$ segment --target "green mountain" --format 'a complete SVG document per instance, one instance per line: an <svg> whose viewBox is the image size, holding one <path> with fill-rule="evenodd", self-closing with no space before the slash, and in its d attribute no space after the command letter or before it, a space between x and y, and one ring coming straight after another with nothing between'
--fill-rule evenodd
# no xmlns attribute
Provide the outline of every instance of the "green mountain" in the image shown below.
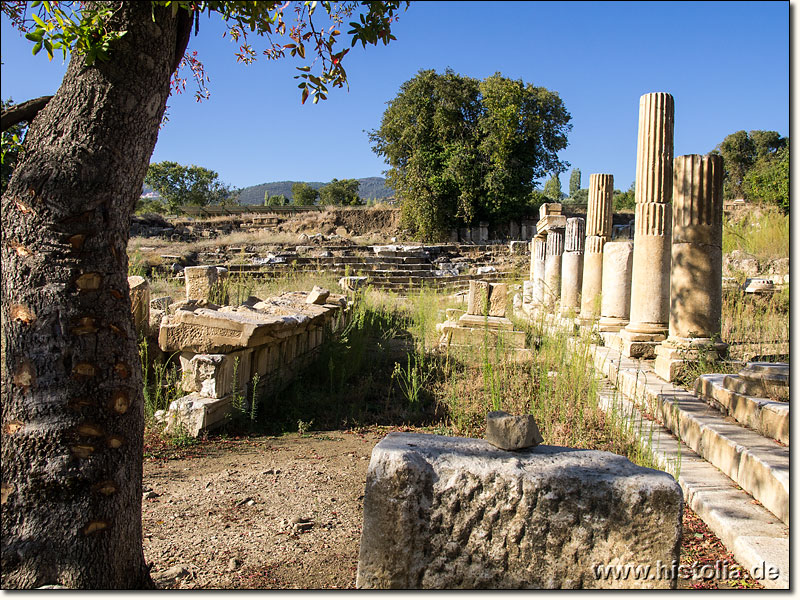
<svg viewBox="0 0 800 600"><path fill-rule="evenodd" d="M265 183L244 188L239 192L239 205L263 205L266 191L271 195L284 195L287 199L292 199L291 188L295 181L280 181ZM385 178L380 177L359 178L359 196L363 199L374 198L383 199L393 197L395 192L385 185ZM327 184L324 182L305 182L316 190Z"/></svg>

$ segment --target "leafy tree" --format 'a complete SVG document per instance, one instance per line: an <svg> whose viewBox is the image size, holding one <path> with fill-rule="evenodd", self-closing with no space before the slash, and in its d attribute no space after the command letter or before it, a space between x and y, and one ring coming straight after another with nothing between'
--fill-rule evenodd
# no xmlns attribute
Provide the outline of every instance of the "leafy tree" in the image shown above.
<svg viewBox="0 0 800 600"><path fill-rule="evenodd" d="M612 199L613 211L616 212L623 210L630 210L635 209L635 179L626 192L622 192L619 190L614 190Z"/></svg>
<svg viewBox="0 0 800 600"><path fill-rule="evenodd" d="M543 194L552 202L561 202L563 198L563 194L561 190L561 183L557 173L554 173L551 177L545 184Z"/></svg>
<svg viewBox="0 0 800 600"><path fill-rule="evenodd" d="M185 52L201 13L218 14L226 23L228 36L240 42L239 59L250 63L257 55L248 40L266 38L266 58L300 57L301 100L326 98L327 86L342 87L346 80L338 29L329 27L353 19L346 40L365 44L389 43L398 2L297 3L293 5L276 2L75 2L76 13L65 14L62 4L3 1L1 11L33 41L33 50L72 52L61 87L31 119L21 155L2 198L2 315L3 367L2 406L2 579L4 588L34 588L53 583L84 590L153 587L142 550L141 498L144 409L141 372L130 308L126 252L131 214L139 197L177 67L194 56ZM326 22L313 25L314 6L324 8Z"/></svg>
<svg viewBox="0 0 800 600"><path fill-rule="evenodd" d="M359 186L359 181L356 179L349 179L337 180L335 177L331 182L320 188L319 193L320 205L360 205L361 201L358 194Z"/></svg>
<svg viewBox="0 0 800 600"><path fill-rule="evenodd" d="M571 171L569 183L569 197L574 199L577 193L581 187L581 173L580 169L576 168Z"/></svg>
<svg viewBox="0 0 800 600"><path fill-rule="evenodd" d="M264 206L288 206L290 203L289 199L283 194L271 195L266 191Z"/></svg>
<svg viewBox="0 0 800 600"><path fill-rule="evenodd" d="M304 182L297 182L292 184L291 190L293 199L293 204L309 206L315 204L319 195L318 190Z"/></svg>
<svg viewBox="0 0 800 600"><path fill-rule="evenodd" d="M588 188L582 188L575 191L574 195L570 196L568 199L568 201L574 204L588 204L588 195L589 191Z"/></svg>
<svg viewBox="0 0 800 600"><path fill-rule="evenodd" d="M2 158L0 161L0 187L4 193L22 149L27 126L26 122L18 122L9 128L2 131ZM2 101L2 106L3 110L14 105L13 100L9 99L8 101Z"/></svg>
<svg viewBox="0 0 800 600"><path fill-rule="evenodd" d="M380 127L369 134L375 152L385 157L390 167L387 173L388 184L402 202L402 224L419 238L427 240L442 239L450 228L472 223L477 220L499 221L530 210L529 200L537 179L549 172L562 172L566 166L557 158L557 152L565 147L570 116L556 93L496 74L482 81L459 75L448 69L443 75L425 69L403 84L383 115Z"/></svg>
<svg viewBox="0 0 800 600"><path fill-rule="evenodd" d="M150 164L144 182L158 192L170 210L174 212L180 205L203 206L222 204L232 199L236 194L230 187L221 183L218 179L218 172L194 165L184 166L172 161L163 162Z"/></svg>
<svg viewBox="0 0 800 600"><path fill-rule="evenodd" d="M753 167L746 174L744 180L744 187L748 198L754 201L779 205L787 215L789 211L789 176L790 164L789 147L788 143L775 153L774 157L766 157L759 159Z"/></svg>
<svg viewBox="0 0 800 600"><path fill-rule="evenodd" d="M727 136L712 152L723 157L726 172L724 182L724 199L746 198L745 177L758 161L773 158L778 150L787 144L787 139L781 137L776 131L768 131L756 130L748 132L741 130Z"/></svg>

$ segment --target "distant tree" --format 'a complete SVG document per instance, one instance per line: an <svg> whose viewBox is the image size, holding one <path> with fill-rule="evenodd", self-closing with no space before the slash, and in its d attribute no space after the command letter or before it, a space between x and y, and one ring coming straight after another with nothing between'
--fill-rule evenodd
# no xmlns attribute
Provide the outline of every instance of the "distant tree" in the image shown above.
<svg viewBox="0 0 800 600"><path fill-rule="evenodd" d="M419 239L430 240L443 239L449 229L481 220L498 221L530 211L529 199L537 179L548 173L563 171L567 165L558 159L557 152L566 147L570 116L556 93L496 74L482 81L459 75L448 69L444 74L425 69L403 84L383 115L380 127L369 134L375 152L385 158L390 166L386 181L401 202L403 226Z"/></svg>
<svg viewBox="0 0 800 600"><path fill-rule="evenodd" d="M554 173L549 180L545 183L543 194L552 202L561 202L563 198L563 194L561 190L561 186L560 179L557 173Z"/></svg>
<svg viewBox="0 0 800 600"><path fill-rule="evenodd" d="M569 201L575 204L588 204L588 188L582 188L577 190L574 194L570 196Z"/></svg>
<svg viewBox="0 0 800 600"><path fill-rule="evenodd" d="M727 136L712 152L723 157L726 174L724 180L724 199L747 198L744 182L746 174L761 160L768 160L774 157L777 151L785 146L788 142L787 138L783 138L775 131L756 130L748 132L741 130Z"/></svg>
<svg viewBox="0 0 800 600"><path fill-rule="evenodd" d="M292 203L296 205L303 205L307 206L315 204L319 195L318 190L304 182L297 182L292 184L291 190L292 194Z"/></svg>
<svg viewBox="0 0 800 600"><path fill-rule="evenodd" d="M181 205L203 206L225 204L235 196L235 191L218 180L218 174L214 171L194 165L184 166L172 161L165 161L158 163L150 164L144 181L157 192L166 203L171 212Z"/></svg>
<svg viewBox="0 0 800 600"><path fill-rule="evenodd" d="M744 188L748 198L753 201L778 205L787 215L789 211L789 178L790 164L789 147L788 143L771 156L767 156L758 160L753 167L747 173L744 178Z"/></svg>
<svg viewBox="0 0 800 600"><path fill-rule="evenodd" d="M569 197L574 200L575 196L581 187L581 173L580 169L576 168L571 171L569 183Z"/></svg>
<svg viewBox="0 0 800 600"><path fill-rule="evenodd" d="M290 204L289 200L284 194L271 195L266 191L264 206L286 206Z"/></svg>
<svg viewBox="0 0 800 600"><path fill-rule="evenodd" d="M27 128L27 122L23 121L15 124L8 128L2 131L2 157L0 161L0 186L4 192L12 174L19 157ZM10 97L8 101L2 101L2 110L15 105L13 101Z"/></svg>
<svg viewBox="0 0 800 600"><path fill-rule="evenodd" d="M361 201L358 194L359 186L359 181L356 179L349 179L337 180L335 177L331 182L320 188L319 195L321 205L360 205Z"/></svg>
<svg viewBox="0 0 800 600"><path fill-rule="evenodd" d="M635 181L633 181L627 191L625 192L615 189L613 193L612 206L613 204L613 211L616 212L623 210L631 210L635 208Z"/></svg>

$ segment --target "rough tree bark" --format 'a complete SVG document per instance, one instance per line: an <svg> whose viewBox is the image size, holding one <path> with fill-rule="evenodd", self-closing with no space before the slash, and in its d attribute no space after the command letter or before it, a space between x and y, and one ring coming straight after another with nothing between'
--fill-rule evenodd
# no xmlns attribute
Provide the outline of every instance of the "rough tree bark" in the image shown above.
<svg viewBox="0 0 800 600"><path fill-rule="evenodd" d="M111 60L86 67L82 56L73 56L58 92L30 124L25 151L2 198L2 335L4 348L2 398L2 588L29 588L52 584L84 589L152 587L142 550L141 507L143 400L137 344L131 320L126 250L131 212L138 198L169 93L170 78L185 49L191 25L189 13L157 9L152 20L150 2L128 2L115 17L114 28L128 31L112 48Z"/></svg>

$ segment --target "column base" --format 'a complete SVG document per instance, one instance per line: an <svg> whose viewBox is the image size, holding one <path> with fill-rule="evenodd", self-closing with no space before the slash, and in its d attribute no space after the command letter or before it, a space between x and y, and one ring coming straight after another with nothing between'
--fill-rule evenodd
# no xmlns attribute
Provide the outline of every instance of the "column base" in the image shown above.
<svg viewBox="0 0 800 600"><path fill-rule="evenodd" d="M655 348L666 339L666 331L661 331L654 325L650 331L645 330L641 332L642 327L637 326L635 330L631 330L630 325L620 330L620 336L623 342L623 347L621 351L623 355L630 358L647 359L651 359L655 357Z"/></svg>
<svg viewBox="0 0 800 600"><path fill-rule="evenodd" d="M654 368L656 375L668 382L672 382L684 374L689 366L696 364L702 359L708 361L719 360L727 356L728 344L708 338L680 338L670 337L656 349Z"/></svg>
<svg viewBox="0 0 800 600"><path fill-rule="evenodd" d="M627 319L612 317L601 317L598 323L598 328L600 332L617 332L624 328L629 322Z"/></svg>
<svg viewBox="0 0 800 600"><path fill-rule="evenodd" d="M623 342L618 332L599 332L605 346L613 349L617 351L622 352L623 346Z"/></svg>

